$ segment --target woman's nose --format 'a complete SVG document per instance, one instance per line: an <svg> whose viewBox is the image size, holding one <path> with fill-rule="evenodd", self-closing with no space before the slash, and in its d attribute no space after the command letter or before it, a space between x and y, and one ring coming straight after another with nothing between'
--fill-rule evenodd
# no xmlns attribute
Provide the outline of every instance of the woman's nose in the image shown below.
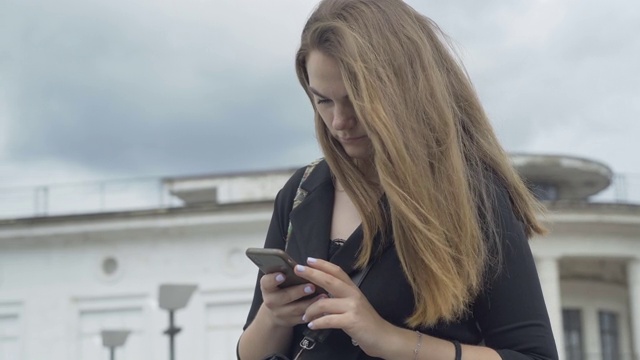
<svg viewBox="0 0 640 360"><path fill-rule="evenodd" d="M349 129L354 125L355 121L355 112L351 109L344 106L335 106L334 110L333 125L334 129L339 130Z"/></svg>

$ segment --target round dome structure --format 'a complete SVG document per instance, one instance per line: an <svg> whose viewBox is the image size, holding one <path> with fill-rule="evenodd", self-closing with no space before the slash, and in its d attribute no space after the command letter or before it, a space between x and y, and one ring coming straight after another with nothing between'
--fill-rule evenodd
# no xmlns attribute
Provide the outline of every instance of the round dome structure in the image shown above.
<svg viewBox="0 0 640 360"><path fill-rule="evenodd" d="M596 194L605 189L611 184L613 176L612 170L604 164L596 161L572 156L553 155L511 154L511 162L539 198L543 200L585 200L589 197Z"/></svg>

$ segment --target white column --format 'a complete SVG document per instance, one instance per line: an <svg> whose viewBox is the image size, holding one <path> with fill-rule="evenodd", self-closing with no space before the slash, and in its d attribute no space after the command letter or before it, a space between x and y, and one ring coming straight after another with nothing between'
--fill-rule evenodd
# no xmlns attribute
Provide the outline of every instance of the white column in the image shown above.
<svg viewBox="0 0 640 360"><path fill-rule="evenodd" d="M561 291L560 286L559 259L554 257L542 257L536 259L536 263L545 301L549 315L551 325L559 355L559 360L565 360L564 335L562 317Z"/></svg>
<svg viewBox="0 0 640 360"><path fill-rule="evenodd" d="M640 259L635 259L627 264L629 294L631 318L631 334L632 350L634 354L633 359L640 359Z"/></svg>

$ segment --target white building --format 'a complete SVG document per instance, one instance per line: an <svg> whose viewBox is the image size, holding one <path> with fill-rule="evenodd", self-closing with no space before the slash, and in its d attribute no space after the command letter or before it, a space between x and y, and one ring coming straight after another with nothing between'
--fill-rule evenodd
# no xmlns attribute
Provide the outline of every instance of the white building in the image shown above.
<svg viewBox="0 0 640 360"><path fill-rule="evenodd" d="M163 333L168 327L168 313L158 307L158 287L164 283L194 284L199 286L187 306L176 313L176 325L183 328L176 338L176 360L235 360L235 346L251 300L257 268L244 257L246 247L262 245L271 214L273 197L294 170L167 179L163 182L169 191L184 202L184 206L135 211L35 217L0 220L0 360L80 360L109 359L109 351L102 346L100 330L123 329L132 331L123 347L116 349L115 358L119 360L146 359L169 359L169 340ZM564 157L513 155L513 161L541 196L549 200L546 221L552 231L549 236L533 240L532 244L558 344L564 359L638 359L640 352L640 205L590 203L585 199L610 185L612 173L605 165L582 159Z"/></svg>

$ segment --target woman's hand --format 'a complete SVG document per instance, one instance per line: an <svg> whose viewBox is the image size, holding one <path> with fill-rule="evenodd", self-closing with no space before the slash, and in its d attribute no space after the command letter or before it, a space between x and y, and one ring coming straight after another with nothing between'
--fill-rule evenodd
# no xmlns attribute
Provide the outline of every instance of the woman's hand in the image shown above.
<svg viewBox="0 0 640 360"><path fill-rule="evenodd" d="M253 320L243 333L238 343L238 351L240 359L264 359L266 355L277 353L286 353L290 346L293 334L293 326L302 323L302 317L306 308L314 301L326 295L318 295L310 299L300 299L316 292L316 287L312 284L305 284L282 289L277 286L285 280L283 273L262 275L260 282L260 288L262 293L263 301Z"/></svg>
<svg viewBox="0 0 640 360"><path fill-rule="evenodd" d="M308 307L314 302L322 298L326 298L326 294L320 294L309 299L299 300L312 294L317 290L315 284L305 284L288 287L283 289L277 286L285 280L285 275L281 273L275 273L273 274L267 274L262 277L260 283L263 299L263 305L272 322L277 326L284 327L291 327L303 323L302 317Z"/></svg>
<svg viewBox="0 0 640 360"><path fill-rule="evenodd" d="M304 313L304 321L309 323L309 327L313 329L322 329L331 328L342 329L360 346L362 350L370 356L375 356L382 353L384 346L385 332L392 331L396 328L380 316L359 289L350 278L339 266L323 260L308 258L308 266L296 265L295 273L299 276L323 288L329 293L330 297L323 298L310 304Z"/></svg>

